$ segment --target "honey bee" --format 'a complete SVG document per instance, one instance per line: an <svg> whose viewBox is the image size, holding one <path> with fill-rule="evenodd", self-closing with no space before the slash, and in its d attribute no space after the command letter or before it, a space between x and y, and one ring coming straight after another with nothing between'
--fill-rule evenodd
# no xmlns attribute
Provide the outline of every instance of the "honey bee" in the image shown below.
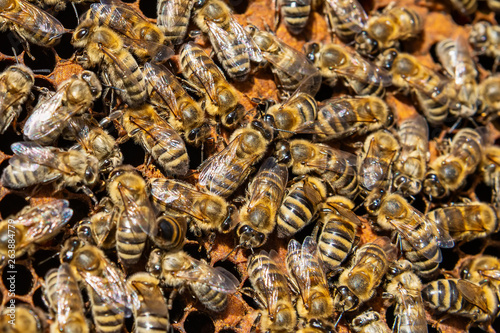
<svg viewBox="0 0 500 333"><path fill-rule="evenodd" d="M398 47L400 41L416 37L423 30L424 24L424 18L414 9L390 5L385 8L381 14L371 16L368 20L362 31L355 36L355 46L357 51L363 55L368 56L372 56L379 52L383 51L392 47Z"/></svg>
<svg viewBox="0 0 500 333"><path fill-rule="evenodd" d="M85 316L85 309L78 282L72 272L68 264L64 263L57 269L50 269L45 276L44 290L44 294L47 301L49 309L56 314L56 319L51 326L51 332L72 332L89 333L89 328Z"/></svg>
<svg viewBox="0 0 500 333"><path fill-rule="evenodd" d="M500 60L500 54L498 46L500 43L500 29L497 25L493 25L489 22L485 21L481 21L472 25L471 30L469 36L469 42L472 46L476 54L485 55L489 57L494 58L493 72L496 72L499 60Z"/></svg>
<svg viewBox="0 0 500 333"><path fill-rule="evenodd" d="M187 143L197 146L201 145L210 134L210 128L205 120L205 113L196 101L192 99L184 89L176 77L164 66L148 62L144 66L144 75L148 84L150 99L156 106L167 111L165 115L159 112L159 115L168 120L169 124L176 130L184 133L184 137Z"/></svg>
<svg viewBox="0 0 500 333"><path fill-rule="evenodd" d="M0 74L0 134L4 133L13 121L17 119L22 110L22 106L29 100L31 90L34 84L34 75L30 68L23 65L12 65Z"/></svg>
<svg viewBox="0 0 500 333"><path fill-rule="evenodd" d="M462 15L467 16L472 15L477 11L478 3L477 5L477 0L450 0L450 2L455 9L459 11ZM490 1L487 0L488 4Z"/></svg>
<svg viewBox="0 0 500 333"><path fill-rule="evenodd" d="M190 184L174 179L151 178L149 181L151 188L151 194L153 199L161 208L166 210L170 214L179 214L187 216L195 224L191 226L192 229L211 230L215 230L226 233L230 231L234 224L236 209L234 205L228 203L221 197L215 194L200 191Z"/></svg>
<svg viewBox="0 0 500 333"><path fill-rule="evenodd" d="M484 116L495 118L499 117L498 116L498 111L500 111L500 100L499 96L500 88L500 76L491 76L481 81L478 87L478 96L480 103L480 109Z"/></svg>
<svg viewBox="0 0 500 333"><path fill-rule="evenodd" d="M360 3L356 0L342 0L340 1L326 0L324 6L328 4L329 7L324 9L330 24L334 29L336 35L343 40L350 40L354 39L355 35L361 32L368 22L368 16ZM331 14L330 7L333 12Z"/></svg>
<svg viewBox="0 0 500 333"><path fill-rule="evenodd" d="M268 236L274 229L276 222L276 216L279 208L283 200L288 179L288 172L287 167L283 164L278 162L275 157L269 157L263 163L255 177L249 185L247 200L240 210L239 219L240 225L237 231L240 246L247 248L254 248L262 246L267 240Z"/></svg>
<svg viewBox="0 0 500 333"><path fill-rule="evenodd" d="M157 25L163 33L166 41L176 45L183 43L185 37L187 32L192 10L197 1L193 0L177 0L173 1L169 0L159 0L157 6Z"/></svg>
<svg viewBox="0 0 500 333"><path fill-rule="evenodd" d="M388 49L379 55L377 64L391 73L394 86L401 89L405 93L413 93L422 111L428 122L432 125L440 125L447 118L449 109L461 109L460 104L454 99L455 93L447 80L432 69L424 66L417 58L407 53L401 53L393 49Z"/></svg>
<svg viewBox="0 0 500 333"><path fill-rule="evenodd" d="M173 251L182 248L186 239L187 223L186 219L182 216L173 216L164 213L159 216L156 220L156 227L157 231L155 237L153 237L153 241L156 246L161 249L167 251Z"/></svg>
<svg viewBox="0 0 500 333"><path fill-rule="evenodd" d="M201 8L196 10L194 18L195 22L202 31L208 34L210 41L219 60L227 74L236 81L245 81L250 73L250 60L259 63L263 60L260 51L246 31L237 21L233 16L231 10L225 2L221 0L206 1Z"/></svg>
<svg viewBox="0 0 500 333"><path fill-rule="evenodd" d="M287 270L294 286L300 293L296 306L299 317L309 320L314 319L325 320L332 316L334 310L333 299L330 294L326 277L322 267L322 263L318 254L317 244L312 237L307 236L302 245L294 239L289 241L286 259Z"/></svg>
<svg viewBox="0 0 500 333"><path fill-rule="evenodd" d="M137 108L125 108L121 121L122 126L127 132L129 136L134 138L134 141L142 146L162 167L165 172L172 175L184 175L188 172L189 166L189 159L184 141L176 131L164 120L158 116L154 108L150 105L146 104Z"/></svg>
<svg viewBox="0 0 500 333"><path fill-rule="evenodd" d="M260 120L253 120L247 127L238 129L233 132L228 145L225 149L206 160L199 168L198 187L225 198L231 195L247 178L252 171L252 166L262 158L266 151L267 147L273 136L273 132L268 123Z"/></svg>
<svg viewBox="0 0 500 333"><path fill-rule="evenodd" d="M250 257L248 261L247 272L253 289L254 297L261 309L254 323L254 327L258 324L263 332L271 331L276 332L288 332L293 330L297 323L297 315L292 302L291 293L285 276L282 269L279 267L273 258L276 254L273 249L270 254L264 251Z"/></svg>
<svg viewBox="0 0 500 333"><path fill-rule="evenodd" d="M321 75L318 69L312 64L309 61L305 55L297 51L278 38L272 32L262 31L250 24L247 29L254 42L259 48L262 54L263 60L260 65L271 63L271 70L279 82L278 87L284 95L294 93L302 84L302 91L314 97L319 90L321 83Z"/></svg>
<svg viewBox="0 0 500 333"><path fill-rule="evenodd" d="M55 237L68 222L71 218L73 214L73 210L69 206L69 202L65 200L56 199L47 203L34 207L28 206L21 210L15 217L11 217L5 220L0 223L0 257L17 258L28 252L37 244L42 244ZM12 246L12 240L15 240L15 247Z"/></svg>
<svg viewBox="0 0 500 333"><path fill-rule="evenodd" d="M354 197L358 189L356 165L356 156L347 152L342 151L323 144L313 143L307 140L297 139L289 142L281 141L276 144L276 152L288 151L291 157L291 162L292 172L297 175L301 175L315 173L319 175L337 194L349 197Z"/></svg>
<svg viewBox="0 0 500 333"><path fill-rule="evenodd" d="M23 130L25 139L45 145L51 144L58 138L73 116L80 115L87 111L94 101L101 95L102 87L96 74L90 71L83 71L80 75L74 76L60 84L57 91L53 94L48 94L41 99L25 123Z"/></svg>
<svg viewBox="0 0 500 333"><path fill-rule="evenodd" d="M118 257L123 264L127 266L133 265L139 261L149 235L155 236L157 232L157 228L154 224L155 218L155 214L149 198L149 193L146 181L142 177L131 165L123 165L117 167L110 173L107 188L109 196L114 205L118 215L116 229L116 244Z"/></svg>
<svg viewBox="0 0 500 333"><path fill-rule="evenodd" d="M487 284L493 287L498 289L500 286L500 261L497 257L486 255L481 255L475 258L467 260L462 266L461 270L461 274L463 278L472 282L480 285Z"/></svg>
<svg viewBox="0 0 500 333"><path fill-rule="evenodd" d="M332 196L327 198L325 203L320 207L320 211L318 225L321 229L317 242L318 244L318 251L327 271L334 271L341 265L353 250L358 229L362 224L359 218L352 211L354 208L354 203L350 200L341 196Z"/></svg>
<svg viewBox="0 0 500 333"><path fill-rule="evenodd" d="M201 91L206 92L205 104L205 108L208 114L213 116L217 115L221 117L221 121L224 126L231 128L235 128L244 115L243 113L244 109L242 105L238 102L239 98L236 90L232 85L227 82L224 75L207 54L196 44L190 42L182 46L180 53L180 60L183 76Z"/></svg>
<svg viewBox="0 0 500 333"><path fill-rule="evenodd" d="M293 180L291 187L287 188L287 193L279 210L277 216L277 227L278 237L283 238L290 237L312 222L321 204L325 199L327 195L326 187L320 178L309 176L300 176Z"/></svg>
<svg viewBox="0 0 500 333"><path fill-rule="evenodd" d="M40 333L46 332L46 327L43 313L36 308L34 309L23 303L19 304L15 299L11 299L8 305L15 304L14 309L9 309L7 305L5 305L0 313L0 323L3 333L21 333L25 332ZM11 316L15 316L15 320L11 320Z"/></svg>
<svg viewBox="0 0 500 333"><path fill-rule="evenodd" d="M385 130L380 130L368 136L365 141L364 146L363 153L360 157L358 167L358 182L362 189L367 193L378 187L388 188L389 177L393 162L396 160L400 150L400 146L396 138L389 132Z"/></svg>
<svg viewBox="0 0 500 333"><path fill-rule="evenodd" d="M483 149L483 140L482 135L475 130L470 128L465 128L458 131L452 140L449 153L440 156L430 163L426 177L423 184L423 192L433 198L442 198L447 196L464 185L467 176L473 173L481 161Z"/></svg>
<svg viewBox="0 0 500 333"><path fill-rule="evenodd" d="M9 159L9 164L3 171L1 179L2 186L12 189L21 189L37 185L41 185L49 183L53 183L55 191L58 191L65 187L71 187L83 190L87 194L93 199L93 195L89 188L95 185L99 179L99 161L93 156L80 151L72 150L65 151L61 149L53 147L43 147L36 143L24 142L19 142L11 145L11 150L16 154Z"/></svg>
<svg viewBox="0 0 500 333"><path fill-rule="evenodd" d="M236 277L222 267L214 267L210 266L204 261L200 261L193 258L183 251L171 252L163 252L158 249L156 249L151 252L146 269L152 274L159 277L165 285L183 290L188 287L191 291L206 308L212 311L219 312L224 311L227 306L227 301L228 294L234 293L239 286L239 282Z"/></svg>
<svg viewBox="0 0 500 333"><path fill-rule="evenodd" d="M343 312L352 311L356 310L360 305L372 298L375 294L375 289L381 282L389 267L389 264L396 258L396 248L392 245L387 237L381 237L370 243L365 244L355 252L355 257L350 267L341 273L334 295L334 300L335 308Z"/></svg>
<svg viewBox="0 0 500 333"><path fill-rule="evenodd" d="M374 96L382 97L385 93L385 88L392 85L392 78L390 73L383 69L378 67L370 61L365 59L355 51L343 45L330 43L321 45L313 43L307 46L305 50L310 49L308 56L319 70L325 82L331 86L335 86L338 81L342 80L346 86L350 87L354 94L364 96Z"/></svg>
<svg viewBox="0 0 500 333"><path fill-rule="evenodd" d="M114 209L114 205L109 197L104 197L99 203L95 209L93 214L79 222L76 227L78 239L90 244L95 245L102 250L108 250L116 247L116 215L113 215Z"/></svg>
<svg viewBox="0 0 500 333"><path fill-rule="evenodd" d="M405 195L416 195L421 191L427 168L427 163L430 156L428 145L428 125L425 119L420 114L406 119L400 123L397 133L401 147L400 153L394 165L395 169L393 183L394 187Z"/></svg>
<svg viewBox="0 0 500 333"><path fill-rule="evenodd" d="M85 20L79 24L72 36L71 42L74 47L79 48L84 48L84 53L77 57L77 62L86 68L88 68L99 65L102 71L101 75L104 82L109 83L108 85L114 87L125 103L131 107L136 107L143 104L146 100L147 96L147 86L141 70L131 53L126 49L122 40L118 34L112 30L104 26L95 26L92 20Z"/></svg>
<svg viewBox="0 0 500 333"><path fill-rule="evenodd" d="M275 31L278 26L280 13L282 17L286 27L289 32L294 35L297 35L301 33L307 25L312 8L312 0L275 0Z"/></svg>
<svg viewBox="0 0 500 333"><path fill-rule="evenodd" d="M449 207L438 208L428 213L426 217L448 232L455 242L465 241L466 242L474 239L487 237L498 229L498 223L495 209L490 205L480 202L472 202L463 204L455 204Z"/></svg>
<svg viewBox="0 0 500 333"><path fill-rule="evenodd" d="M160 286L160 281L149 273L143 272L138 272L128 277L126 282L127 286L131 292L131 296L134 307L135 324L135 328L134 332L141 333L151 332L153 333L168 332L170 329L169 314L167 304Z"/></svg>
<svg viewBox="0 0 500 333"><path fill-rule="evenodd" d="M500 207L499 202L500 204L500 148L492 144L490 144L485 147L480 166L480 168L483 178L484 183L488 186L493 187L493 196L492 200L496 207Z"/></svg>
<svg viewBox="0 0 500 333"><path fill-rule="evenodd" d="M431 282L425 285L422 290L422 297L427 306L432 310L436 312L456 315L471 319L482 327L486 327L497 317L499 301L495 290L486 284L481 285L462 279L439 279Z"/></svg>
<svg viewBox="0 0 500 333"><path fill-rule="evenodd" d="M377 311L367 310L353 319L351 323L351 328L354 332L359 333L390 333L391 331L385 322L381 318L380 314Z"/></svg>
<svg viewBox="0 0 500 333"><path fill-rule="evenodd" d="M119 269L109 260L99 248L74 238L70 238L65 242L61 251L60 258L62 264L68 263L74 276L80 281L84 282L91 304L92 316L94 320L96 331L101 332L117 333L121 332L124 323L125 315L129 313L131 304L131 299L125 283L126 279L124 273Z"/></svg>

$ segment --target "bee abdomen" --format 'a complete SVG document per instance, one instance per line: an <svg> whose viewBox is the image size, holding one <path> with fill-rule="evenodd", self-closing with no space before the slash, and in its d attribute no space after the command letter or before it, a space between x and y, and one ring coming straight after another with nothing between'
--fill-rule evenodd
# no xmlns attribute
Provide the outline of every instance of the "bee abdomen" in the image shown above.
<svg viewBox="0 0 500 333"><path fill-rule="evenodd" d="M287 237L291 236L310 223L316 209L315 204L310 201L305 195L302 188L298 188L287 196L284 200L277 217L277 224L278 232L280 237Z"/></svg>
<svg viewBox="0 0 500 333"><path fill-rule="evenodd" d="M166 318L149 313L145 313L145 314L138 316L135 321L136 333L162 333L168 331L170 324L167 318Z"/></svg>
<svg viewBox="0 0 500 333"><path fill-rule="evenodd" d="M292 34L298 34L306 27L309 17L311 10L310 1L299 2L295 0L284 0L281 8L281 12L284 19L285 23Z"/></svg>
<svg viewBox="0 0 500 333"><path fill-rule="evenodd" d="M22 163L27 162L17 158L14 160L10 160L9 163L10 163L4 170L1 179L2 185L7 188L15 189L19 189L28 187L39 183L43 183L46 176L49 172L49 169L43 166L39 166L36 170L32 171L26 170L21 171L20 168Z"/></svg>
<svg viewBox="0 0 500 333"><path fill-rule="evenodd" d="M205 305L209 309L213 311L220 312L224 310L227 306L227 294L220 292L209 286L204 284L199 283L194 285L192 289L199 301Z"/></svg>
<svg viewBox="0 0 500 333"><path fill-rule="evenodd" d="M147 235L141 228L141 227L134 224L125 217L119 219L116 235L116 245L118 256L124 265L132 265L136 263L140 260L147 239Z"/></svg>
<svg viewBox="0 0 500 333"><path fill-rule="evenodd" d="M353 223L343 222L335 219L331 219L325 224L321 233L318 243L318 249L326 265L333 269L334 268L340 266L352 249L356 234L356 227Z"/></svg>
<svg viewBox="0 0 500 333"><path fill-rule="evenodd" d="M115 314L116 309L112 309L109 304L104 303L98 295L91 291L90 293L92 304L92 313L94 320L97 332L104 333L121 333L124 322L124 313L120 312Z"/></svg>
<svg viewBox="0 0 500 333"><path fill-rule="evenodd" d="M235 44L228 46L233 48L233 53L230 60L227 59L225 55L221 50L217 50L217 56L220 62L230 77L238 81L244 81L247 77L250 71L250 59L245 45L241 44ZM212 45L218 45L215 41Z"/></svg>

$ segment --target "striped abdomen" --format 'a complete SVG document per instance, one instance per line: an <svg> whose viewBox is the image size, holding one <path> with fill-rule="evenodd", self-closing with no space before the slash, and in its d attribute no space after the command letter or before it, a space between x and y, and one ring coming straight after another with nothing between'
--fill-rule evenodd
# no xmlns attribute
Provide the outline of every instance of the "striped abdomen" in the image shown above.
<svg viewBox="0 0 500 333"><path fill-rule="evenodd" d="M176 45L181 44L186 36L192 9L195 1L189 0L159 0L157 8L157 24L164 34L166 40ZM174 17L174 13L178 14Z"/></svg>
<svg viewBox="0 0 500 333"><path fill-rule="evenodd" d="M323 225L321 233L318 240L318 250L325 265L331 270L340 266L352 250L357 232L357 225L344 217L334 212L329 212L327 213L323 213L320 218Z"/></svg>
<svg viewBox="0 0 500 333"><path fill-rule="evenodd" d="M184 77L192 83L198 88L203 91L206 91L205 87L207 83L200 77L196 71L201 71L208 72L213 77L215 82L226 79L219 68L205 52L200 47L193 43L188 43L183 46L180 52L180 57L181 69Z"/></svg>
<svg viewBox="0 0 500 333"><path fill-rule="evenodd" d="M281 14L284 20L286 26L289 31L293 34L297 34L301 33L306 26L308 22L311 9L311 0L303 0L299 1L295 0L281 0L280 7L281 5Z"/></svg>
<svg viewBox="0 0 500 333"><path fill-rule="evenodd" d="M15 156L9 160L9 164L3 171L1 180L2 186L13 189L21 189L38 184L42 184L46 181L53 178L53 175L61 174L47 167L35 164L28 159L19 156ZM33 165L33 169L28 169L25 165Z"/></svg>
<svg viewBox="0 0 500 333"><path fill-rule="evenodd" d="M209 309L213 311L218 312L224 311L227 306L227 294L219 291L207 284L199 283L191 283L190 286L193 292L201 303L205 305Z"/></svg>
<svg viewBox="0 0 500 333"><path fill-rule="evenodd" d="M126 211L122 211L117 223L116 240L116 247L118 256L120 260L126 267L137 263L140 259L148 236L145 232L142 227L135 222L131 221Z"/></svg>
<svg viewBox="0 0 500 333"><path fill-rule="evenodd" d="M437 245L435 241L429 242L427 246L419 250L417 250L409 243L405 239L401 239L402 248L405 258L411 262L416 274L423 278L428 279L434 277L439 271L439 264L442 258L440 249ZM422 254L426 252L427 256L431 258L430 260Z"/></svg>
<svg viewBox="0 0 500 333"><path fill-rule="evenodd" d="M100 296L96 294L92 288L87 288L90 300L92 304L91 308L92 312L93 319L98 333L121 333L125 318L124 312L117 309L111 304L102 300Z"/></svg>
<svg viewBox="0 0 500 333"><path fill-rule="evenodd" d="M147 98L147 86L142 72L133 56L127 50L122 50L114 56L121 62L121 65L110 59L107 60L112 65L108 67L109 73L109 78L112 86L116 87L118 92L123 100L131 107L136 107L144 104ZM123 67L127 68L128 73L123 72Z"/></svg>
<svg viewBox="0 0 500 333"><path fill-rule="evenodd" d="M218 58L224 69L229 76L235 80L240 81L246 80L250 71L250 57L247 48L247 46L239 41L237 36L231 31L227 31L228 35L224 37L224 44L221 46L220 37L215 37L211 30L209 30L209 36ZM230 52L225 50L230 49Z"/></svg>

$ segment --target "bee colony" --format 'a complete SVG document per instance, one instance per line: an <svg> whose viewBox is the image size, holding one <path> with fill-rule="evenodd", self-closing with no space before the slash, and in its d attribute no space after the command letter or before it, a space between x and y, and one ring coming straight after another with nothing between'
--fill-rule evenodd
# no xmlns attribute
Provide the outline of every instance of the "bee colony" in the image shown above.
<svg viewBox="0 0 500 333"><path fill-rule="evenodd" d="M8 0L0 3L0 218L1 291L0 332L295 332L434 332L497 331L500 296L499 222L500 158L498 127L500 79L496 73L500 56L496 11L500 12L497 1L412 1L214 0L102 1Z"/></svg>

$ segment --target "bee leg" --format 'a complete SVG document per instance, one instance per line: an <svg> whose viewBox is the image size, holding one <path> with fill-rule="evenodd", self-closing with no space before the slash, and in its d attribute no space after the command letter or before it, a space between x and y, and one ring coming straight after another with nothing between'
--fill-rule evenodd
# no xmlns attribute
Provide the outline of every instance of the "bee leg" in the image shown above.
<svg viewBox="0 0 500 333"><path fill-rule="evenodd" d="M173 302L178 293L182 293L184 286L183 286L179 288L181 289L174 288L170 294L168 299L167 306L170 312L172 310L173 306Z"/></svg>
<svg viewBox="0 0 500 333"><path fill-rule="evenodd" d="M89 197L92 201L94 205L94 206L98 205L98 202L93 192L87 186L83 185L79 187L79 191L80 190Z"/></svg>
<svg viewBox="0 0 500 333"><path fill-rule="evenodd" d="M257 330L257 328L261 320L262 314L260 311L259 313L255 319L250 330L250 333L255 333Z"/></svg>
<svg viewBox="0 0 500 333"><path fill-rule="evenodd" d="M280 8L279 0L273 0L272 3L273 3L274 11L274 32L275 30L276 32L280 22Z"/></svg>

